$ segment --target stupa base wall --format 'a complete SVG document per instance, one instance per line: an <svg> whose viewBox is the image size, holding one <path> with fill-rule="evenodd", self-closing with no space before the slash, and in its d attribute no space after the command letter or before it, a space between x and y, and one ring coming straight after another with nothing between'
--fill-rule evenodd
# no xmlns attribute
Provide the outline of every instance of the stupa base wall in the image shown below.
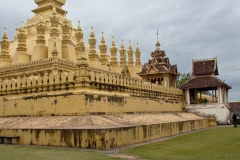
<svg viewBox="0 0 240 160"><path fill-rule="evenodd" d="M150 116L153 114L143 115L139 115L136 117L133 115L117 115L112 117L96 116L73 116L72 119L68 117L47 117L43 118L32 117L32 119L0 118L0 136L20 136L16 144L27 145L49 146L64 147L85 148L102 149L107 149L124 146L132 144L144 142L168 136L175 135L180 133L192 131L208 127L208 119L196 116L197 115L186 113L180 113L176 114L170 113L157 114ZM96 118L101 119L105 118L102 124L94 125L84 125L83 122L98 123ZM40 119L41 125L49 128L41 129L42 128L37 129L39 120ZM15 129L12 127L17 120L20 129ZM186 120L177 120L178 117L181 117ZM66 123L72 124L71 126L65 127ZM49 124L54 121L54 127ZM60 120L63 124L57 124ZM24 129L20 127L26 127L30 129ZM116 119L121 116L122 120ZM151 122L153 124L145 124ZM63 118L61 120L57 118ZM80 122L79 118L81 119L81 124ZM115 118L116 122L113 122Z"/></svg>
<svg viewBox="0 0 240 160"><path fill-rule="evenodd" d="M0 117L27 117L50 116L67 116L90 115L105 115L120 114L149 113L172 112L180 112L186 106L183 99L170 100L161 97L159 98L150 98L146 96L131 96L128 94L121 93L115 94L110 92L96 91L83 91L81 92L58 92L58 94L47 92L40 94L36 94L32 93L29 95L19 95L2 98L0 98Z"/></svg>

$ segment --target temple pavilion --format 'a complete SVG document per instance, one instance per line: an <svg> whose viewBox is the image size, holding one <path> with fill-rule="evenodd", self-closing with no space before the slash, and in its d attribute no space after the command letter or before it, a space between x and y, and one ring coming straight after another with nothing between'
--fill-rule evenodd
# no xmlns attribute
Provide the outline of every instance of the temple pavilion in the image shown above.
<svg viewBox="0 0 240 160"><path fill-rule="evenodd" d="M212 93L212 102L217 103L227 103L228 101L228 92L230 88L231 90L231 86L227 85L224 81L215 76L219 75L217 63L217 58L208 58L210 59L196 60L192 60L192 78L181 87L185 92L185 96L187 104L197 104L202 102L199 102L198 94L200 93L200 101L201 99L201 93L204 91L211 91Z"/></svg>
<svg viewBox="0 0 240 160"><path fill-rule="evenodd" d="M155 51L151 53L151 55L152 59L147 63L146 63L142 66L142 70L138 75L142 77L142 79L148 82L159 84L163 86L173 87L176 88L176 79L179 74L178 72L177 65L171 65L171 64L168 57L166 57L166 55L165 51L160 49L160 45L161 47L157 36L157 40L156 47Z"/></svg>

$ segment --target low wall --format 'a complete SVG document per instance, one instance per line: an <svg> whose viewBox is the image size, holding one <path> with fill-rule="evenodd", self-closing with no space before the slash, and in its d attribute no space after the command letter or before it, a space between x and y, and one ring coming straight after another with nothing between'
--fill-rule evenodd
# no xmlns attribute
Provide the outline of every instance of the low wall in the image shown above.
<svg viewBox="0 0 240 160"><path fill-rule="evenodd" d="M95 129L91 130L83 129L0 129L0 135L21 136L17 143L23 145L34 145L47 146L66 147L85 148L104 149L108 149L146 141L153 140L159 138L199 129L204 128L209 126L207 120L197 120L195 121L177 122L169 123L157 124L141 126L128 127L124 128L102 129Z"/></svg>
<svg viewBox="0 0 240 160"><path fill-rule="evenodd" d="M188 112L197 114L202 116L209 117L216 117L216 123L219 124L229 124L231 118L230 115L231 114L228 106L229 106L228 104L220 103L209 103L211 104L206 104L188 105L186 108Z"/></svg>
<svg viewBox="0 0 240 160"><path fill-rule="evenodd" d="M40 118L33 122L33 119L28 119L0 118L0 136L19 136L20 138L17 143L23 145L31 145L65 147L85 148L102 149L107 149L117 147L153 140L159 138L178 134L183 132L187 132L208 127L208 119L191 114L172 114L149 115L142 115L122 116L121 119L117 119L120 115L112 116L114 117L96 116L87 116L83 119L75 119L80 117L64 118L61 120L53 117L47 121L47 117ZM18 129L14 128L18 125ZM65 124L70 124L71 126L67 125ZM15 123L17 120L18 124Z"/></svg>
<svg viewBox="0 0 240 160"><path fill-rule="evenodd" d="M116 114L125 113L146 113L169 112L177 112L181 111L185 104L182 97L170 98L172 97L166 98L161 97L157 98L150 98L146 96L137 96L121 93L123 94L114 94L110 92L98 91L83 91L81 92L58 92L58 94L52 93L40 94L28 96L12 96L8 98L0 98L0 117L16 117L47 116L51 116L92 115Z"/></svg>

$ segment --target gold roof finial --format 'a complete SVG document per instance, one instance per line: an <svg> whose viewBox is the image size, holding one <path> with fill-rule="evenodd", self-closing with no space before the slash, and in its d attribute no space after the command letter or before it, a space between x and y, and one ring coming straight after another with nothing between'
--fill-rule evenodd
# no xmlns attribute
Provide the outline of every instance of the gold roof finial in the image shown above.
<svg viewBox="0 0 240 160"><path fill-rule="evenodd" d="M93 25L91 28L91 32L90 37L95 37Z"/></svg>
<svg viewBox="0 0 240 160"><path fill-rule="evenodd" d="M129 42L129 49L132 49L131 39Z"/></svg>
<svg viewBox="0 0 240 160"><path fill-rule="evenodd" d="M121 48L124 48L124 42L122 38Z"/></svg>
<svg viewBox="0 0 240 160"><path fill-rule="evenodd" d="M101 43L105 43L104 31L103 33L102 31L102 34Z"/></svg>
<svg viewBox="0 0 240 160"><path fill-rule="evenodd" d="M115 40L114 39L114 35L112 38L112 46L116 46Z"/></svg>
<svg viewBox="0 0 240 160"><path fill-rule="evenodd" d="M80 20L78 20L78 25L77 30L82 30L80 24Z"/></svg>
<svg viewBox="0 0 240 160"><path fill-rule="evenodd" d="M6 26L5 25L4 32L2 39L8 39L7 30Z"/></svg>
<svg viewBox="0 0 240 160"><path fill-rule="evenodd" d="M25 27L24 20L22 20L22 26L20 27L24 28Z"/></svg>
<svg viewBox="0 0 240 160"><path fill-rule="evenodd" d="M158 39L158 28L157 31L157 41L155 47L156 45L156 50L159 50L160 52L160 46L161 46Z"/></svg>
<svg viewBox="0 0 240 160"><path fill-rule="evenodd" d="M137 41L136 51L137 50L139 50L139 46Z"/></svg>

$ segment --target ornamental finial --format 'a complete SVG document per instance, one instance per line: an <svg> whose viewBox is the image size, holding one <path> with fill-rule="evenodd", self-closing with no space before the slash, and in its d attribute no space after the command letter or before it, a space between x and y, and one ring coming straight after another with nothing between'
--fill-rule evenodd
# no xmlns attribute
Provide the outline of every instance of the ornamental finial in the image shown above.
<svg viewBox="0 0 240 160"><path fill-rule="evenodd" d="M4 32L2 39L8 39L7 30L6 26L5 25Z"/></svg>
<svg viewBox="0 0 240 160"><path fill-rule="evenodd" d="M105 43L104 31L103 33L102 31L102 34L101 43Z"/></svg>

